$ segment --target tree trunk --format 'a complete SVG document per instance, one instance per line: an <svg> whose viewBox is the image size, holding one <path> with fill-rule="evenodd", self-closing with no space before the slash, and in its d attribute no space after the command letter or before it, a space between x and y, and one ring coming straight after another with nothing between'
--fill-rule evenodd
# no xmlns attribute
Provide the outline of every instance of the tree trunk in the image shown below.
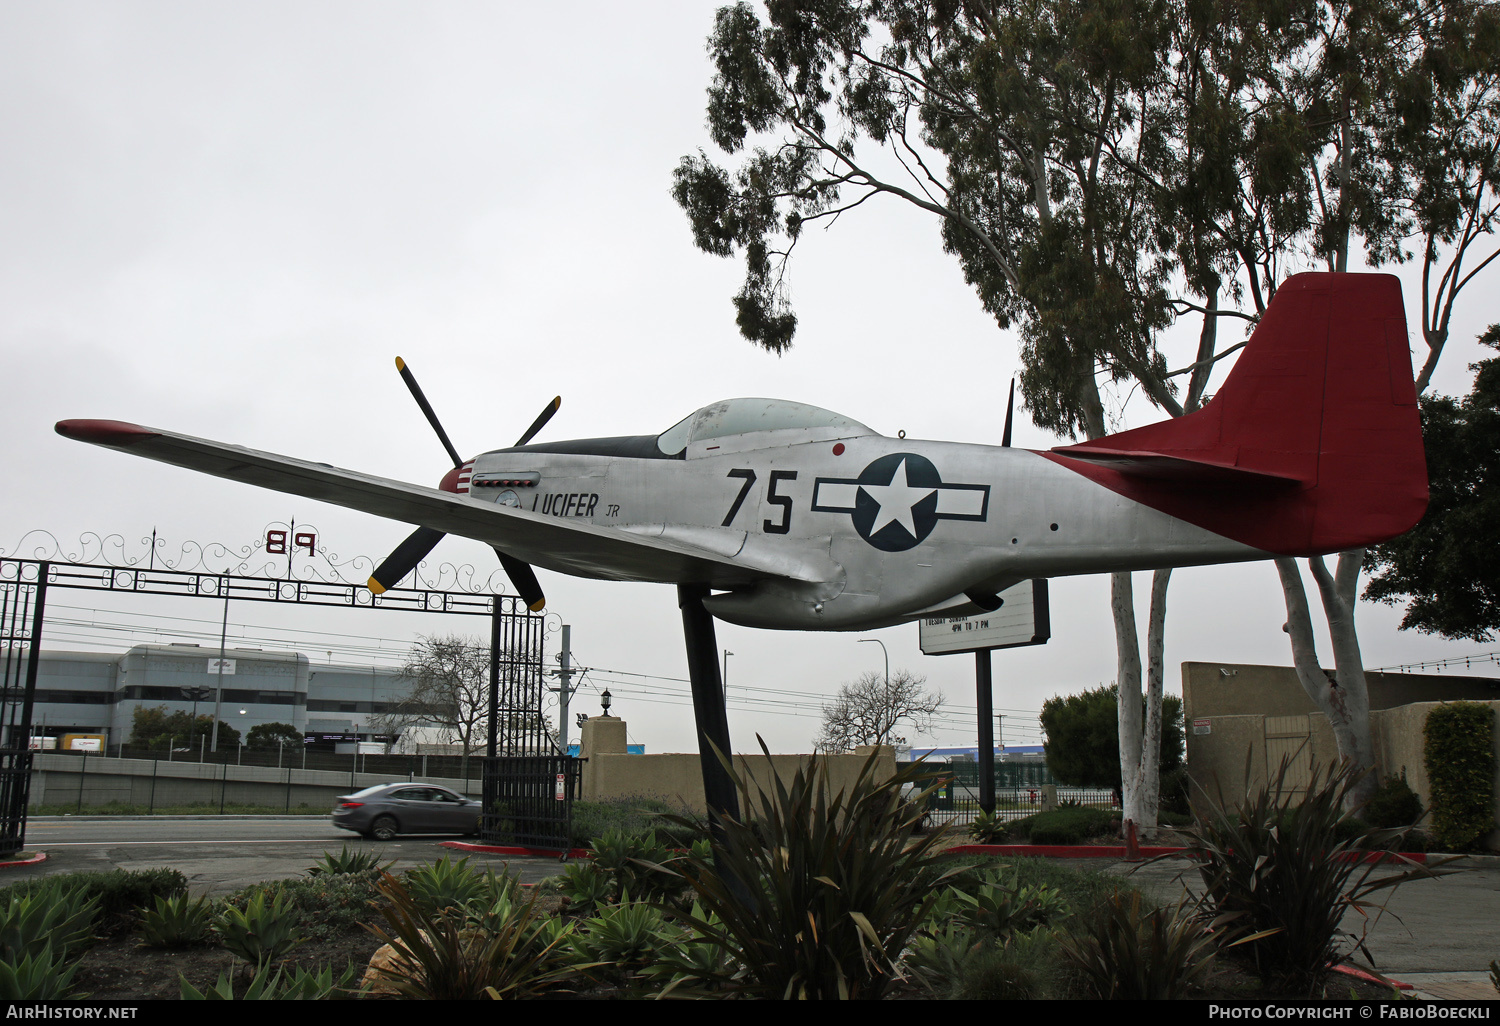
<svg viewBox="0 0 1500 1026"><path fill-rule="evenodd" d="M1330 631L1335 669L1332 674L1320 668L1301 571L1293 558L1276 559L1287 607L1287 624L1296 672L1304 690L1329 720L1341 758L1366 771L1375 767L1373 740L1370 727L1368 692L1354 619L1358 578L1363 557L1363 549L1341 552L1334 575L1330 575L1321 557L1309 559L1307 564L1317 584ZM1349 793L1345 808L1352 810L1363 804L1380 782L1371 772Z"/></svg>
<svg viewBox="0 0 1500 1026"><path fill-rule="evenodd" d="M1153 576L1148 624L1146 675L1146 692L1141 694L1142 667L1135 616L1131 573L1112 574L1112 603L1117 641L1118 736L1121 759L1122 821L1134 823L1138 837L1147 841L1155 835L1159 810L1161 707L1164 684L1164 630L1167 588L1172 570L1158 570Z"/></svg>

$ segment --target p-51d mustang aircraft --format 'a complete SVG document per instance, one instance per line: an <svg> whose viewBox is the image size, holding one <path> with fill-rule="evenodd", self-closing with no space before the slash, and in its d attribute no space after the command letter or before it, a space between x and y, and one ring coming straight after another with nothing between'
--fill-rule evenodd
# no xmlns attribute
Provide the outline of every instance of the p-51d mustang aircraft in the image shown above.
<svg viewBox="0 0 1500 1026"><path fill-rule="evenodd" d="M516 445L461 460L401 363L402 371L456 464L435 489L117 421L67 420L55 426L66 437L419 525L370 581L374 592L397 585L447 532L493 545L523 598L536 609L544 601L531 565L586 578L692 585L710 614L735 624L778 629L865 630L929 616L964 615L995 608L1000 590L1028 578L1322 554L1383 541L1413 527L1427 507L1427 480L1399 281L1389 275L1301 274L1284 282L1218 394L1200 410L1179 419L1044 451L887 437L852 419L807 405L764 399L735 399L706 406L659 434L527 444L554 410L555 401Z"/></svg>

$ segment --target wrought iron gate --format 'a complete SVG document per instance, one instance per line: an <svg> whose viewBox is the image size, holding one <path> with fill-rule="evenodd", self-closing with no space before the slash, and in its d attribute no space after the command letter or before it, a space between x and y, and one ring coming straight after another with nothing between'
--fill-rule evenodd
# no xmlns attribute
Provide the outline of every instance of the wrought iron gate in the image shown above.
<svg viewBox="0 0 1500 1026"><path fill-rule="evenodd" d="M0 687L0 797L0 854L14 853L23 846L29 790L31 720L39 657L39 644L44 613L48 563L7 561L0 568Z"/></svg>
<svg viewBox="0 0 1500 1026"><path fill-rule="evenodd" d="M579 789L578 761L560 750L543 716L543 650L544 628L542 618L522 615L496 616L492 619L490 740L484 766L482 837L488 843L566 851L570 849L571 807Z"/></svg>

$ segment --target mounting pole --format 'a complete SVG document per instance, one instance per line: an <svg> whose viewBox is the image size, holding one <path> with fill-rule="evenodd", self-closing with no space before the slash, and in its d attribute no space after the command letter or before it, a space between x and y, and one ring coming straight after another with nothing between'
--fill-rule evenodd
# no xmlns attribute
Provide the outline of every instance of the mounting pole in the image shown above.
<svg viewBox="0 0 1500 1026"><path fill-rule="evenodd" d="M993 711L992 706L992 681L991 648L976 650L976 694L978 709L978 740L977 763L979 782L979 805L984 812L993 815L995 810Z"/></svg>
<svg viewBox="0 0 1500 1026"><path fill-rule="evenodd" d="M738 795L728 770L719 760L714 751L715 747L727 757L732 755L713 618L701 602L710 593L707 585L678 585L679 604L682 616L695 718L699 738L700 760L706 801L712 826L718 833L720 815L739 818Z"/></svg>

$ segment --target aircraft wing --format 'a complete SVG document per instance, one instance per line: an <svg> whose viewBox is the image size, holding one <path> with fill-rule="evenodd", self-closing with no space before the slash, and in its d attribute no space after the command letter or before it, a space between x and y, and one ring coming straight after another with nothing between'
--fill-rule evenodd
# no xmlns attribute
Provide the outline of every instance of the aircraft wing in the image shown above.
<svg viewBox="0 0 1500 1026"><path fill-rule="evenodd" d="M228 479L301 496L485 542L528 563L569 574L599 579L668 583L705 583L717 588L736 588L768 580L822 581L835 572L824 553L809 552L805 560L783 550L775 553L742 552L744 533L656 525L640 529L600 527L579 519L554 517L313 462L118 421L66 419L54 428L63 436Z"/></svg>

